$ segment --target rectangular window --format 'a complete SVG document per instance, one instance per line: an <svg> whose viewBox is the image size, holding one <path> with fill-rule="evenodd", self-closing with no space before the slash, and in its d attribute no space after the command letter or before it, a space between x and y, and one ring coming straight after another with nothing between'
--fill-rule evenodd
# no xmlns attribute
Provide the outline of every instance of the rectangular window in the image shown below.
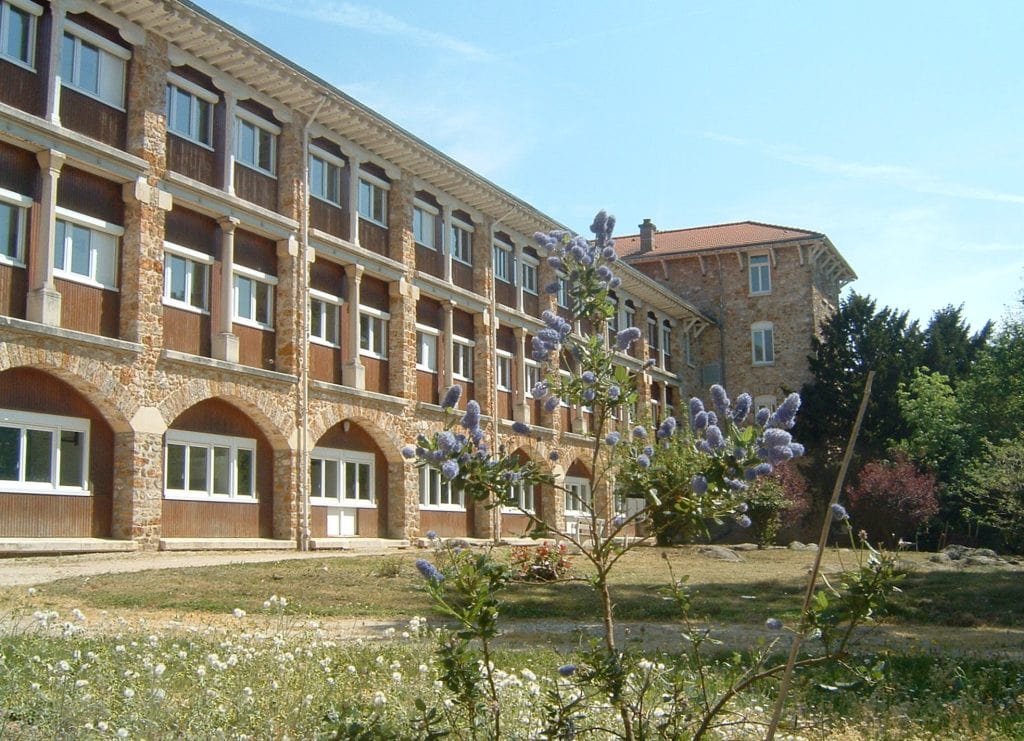
<svg viewBox="0 0 1024 741"><path fill-rule="evenodd" d="M55 234L55 273L69 279L93 284L105 288L115 289L117 285L118 251L118 239L123 233L123 228L58 207Z"/></svg>
<svg viewBox="0 0 1024 741"><path fill-rule="evenodd" d="M451 252L452 258L467 265L472 265L472 228L465 224L456 221L451 224Z"/></svg>
<svg viewBox="0 0 1024 741"><path fill-rule="evenodd" d="M387 228L388 211L387 186L381 181L368 179L365 175L360 178L358 188L358 210L359 216Z"/></svg>
<svg viewBox="0 0 1024 741"><path fill-rule="evenodd" d="M43 10L38 4L22 0L0 2L0 56L4 57L30 68L34 68L36 20Z"/></svg>
<svg viewBox="0 0 1024 741"><path fill-rule="evenodd" d="M335 347L339 346L339 311L340 299L329 294L310 288L310 316L309 335L311 341Z"/></svg>
<svg viewBox="0 0 1024 741"><path fill-rule="evenodd" d="M375 501L375 461L372 453L325 448L314 448L311 453L310 466L311 490L311 504L343 504L351 506L372 505Z"/></svg>
<svg viewBox="0 0 1024 741"><path fill-rule="evenodd" d="M656 355L659 348L660 334L657 319L653 314L649 314L647 319L648 339L648 350Z"/></svg>
<svg viewBox="0 0 1024 741"><path fill-rule="evenodd" d="M209 310L209 272L214 259L204 254L176 245L165 243L164 250L165 263L164 268L164 285L163 300L165 304L177 306L183 308L205 312Z"/></svg>
<svg viewBox="0 0 1024 741"><path fill-rule="evenodd" d="M567 477L565 481L565 514L582 515L589 515L592 509L593 503L589 480L583 478Z"/></svg>
<svg viewBox="0 0 1024 741"><path fill-rule="evenodd" d="M495 242L493 246L494 274L495 279L508 283L512 283L512 278L513 274L512 269L513 257L511 248L500 243Z"/></svg>
<svg viewBox="0 0 1024 741"><path fill-rule="evenodd" d="M32 203L32 199L0 188L0 263L24 265L24 249L25 245L28 210Z"/></svg>
<svg viewBox="0 0 1024 741"><path fill-rule="evenodd" d="M749 270L750 294L765 294L771 292L770 264L768 255L754 255L749 258Z"/></svg>
<svg viewBox="0 0 1024 741"><path fill-rule="evenodd" d="M236 130L235 153L237 162L272 176L276 174L276 139L280 132L276 126L241 111L236 119Z"/></svg>
<svg viewBox="0 0 1024 741"><path fill-rule="evenodd" d="M340 207L342 198L341 181L343 162L339 159L319 150L310 152L309 163L310 195L318 199Z"/></svg>
<svg viewBox="0 0 1024 741"><path fill-rule="evenodd" d="M233 277L234 285L234 321L258 327L262 329L272 329L274 313L274 288L278 278L235 264Z"/></svg>
<svg viewBox="0 0 1024 741"><path fill-rule="evenodd" d="M557 278L557 283L556 302L559 307L566 308L570 308L570 299L569 295L568 282L564 276L559 275Z"/></svg>
<svg viewBox="0 0 1024 741"><path fill-rule="evenodd" d="M419 469L419 478L420 500L421 508L430 509L463 510L465 505L462 490L443 478L440 472L436 469L425 466Z"/></svg>
<svg viewBox="0 0 1024 741"><path fill-rule="evenodd" d="M61 83L111 106L123 110L126 65L131 56L129 52L98 35L66 20L61 55Z"/></svg>
<svg viewBox="0 0 1024 741"><path fill-rule="evenodd" d="M499 391L512 391L512 354L502 351L497 351L496 356L496 384Z"/></svg>
<svg viewBox="0 0 1024 741"><path fill-rule="evenodd" d="M381 311L364 306L360 306L360 354L381 359L387 359L387 330L389 315Z"/></svg>
<svg viewBox="0 0 1024 741"><path fill-rule="evenodd" d="M436 250L436 225L437 213L434 209L429 209L421 205L416 205L413 209L413 231L414 239L416 243L432 250Z"/></svg>
<svg viewBox="0 0 1024 741"><path fill-rule="evenodd" d="M255 480L256 440L252 439L200 433L172 429L167 431L165 445L165 480L164 497L169 498L195 499L218 498L240 498L251 501L256 501Z"/></svg>
<svg viewBox="0 0 1024 741"><path fill-rule="evenodd" d="M473 382L473 361L474 343L470 340L459 337L454 337L452 345L453 354L452 361L452 366L453 376L458 379L470 382Z"/></svg>
<svg viewBox="0 0 1024 741"><path fill-rule="evenodd" d="M166 88L167 127L168 131L205 147L212 147L212 133L213 107L217 100L215 95L177 76L172 77Z"/></svg>
<svg viewBox="0 0 1024 741"><path fill-rule="evenodd" d="M537 262L529 261L524 258L521 264L522 286L523 291L534 296L538 294L538 282Z"/></svg>
<svg viewBox="0 0 1024 741"><path fill-rule="evenodd" d="M661 335L662 367L666 370L671 370L671 324L666 320L662 322Z"/></svg>
<svg viewBox="0 0 1024 741"><path fill-rule="evenodd" d="M764 365L774 363L774 340L773 325L770 323L758 323L752 326L752 360L754 365Z"/></svg>
<svg viewBox="0 0 1024 741"><path fill-rule="evenodd" d="M513 512L524 511L530 513L535 513L535 492L534 485L530 484L517 483L509 486L508 498L503 508L506 511Z"/></svg>
<svg viewBox="0 0 1024 741"><path fill-rule="evenodd" d="M421 325L417 325L417 351L416 366L418 370L434 373L436 373L438 368L437 363L437 349L438 331L432 328L426 327Z"/></svg>
<svg viewBox="0 0 1024 741"><path fill-rule="evenodd" d="M52 415L10 410L0 410L0 479L4 491L23 493L88 493L88 473L89 423L87 419L69 418Z"/></svg>

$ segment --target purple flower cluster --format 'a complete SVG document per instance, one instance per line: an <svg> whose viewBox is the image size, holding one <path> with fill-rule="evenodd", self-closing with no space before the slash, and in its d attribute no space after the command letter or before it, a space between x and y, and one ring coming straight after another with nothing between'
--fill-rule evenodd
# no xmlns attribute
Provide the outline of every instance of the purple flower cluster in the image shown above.
<svg viewBox="0 0 1024 741"><path fill-rule="evenodd" d="M436 583L444 582L445 576L431 563L424 559L418 559L414 564L423 577L429 581Z"/></svg>

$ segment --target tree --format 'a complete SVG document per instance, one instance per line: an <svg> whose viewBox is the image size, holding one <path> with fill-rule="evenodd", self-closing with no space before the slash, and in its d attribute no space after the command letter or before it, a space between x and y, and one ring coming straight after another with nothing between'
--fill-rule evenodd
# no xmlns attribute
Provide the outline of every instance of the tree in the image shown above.
<svg viewBox="0 0 1024 741"><path fill-rule="evenodd" d="M958 390L958 396L965 408L971 411L966 417L969 424L970 438L979 442L984 439L992 441L1011 440L1024 431L1024 316L1012 317L1006 319L1003 326L980 354L969 375Z"/></svg>
<svg viewBox="0 0 1024 741"><path fill-rule="evenodd" d="M935 311L923 333L923 352L921 360L922 364L933 371L945 374L953 386L970 373L972 365L980 353L985 347L992 333L993 326L991 321L985 323L981 330L972 335L962 316L962 305L958 307L948 305L942 309Z"/></svg>
<svg viewBox="0 0 1024 741"><path fill-rule="evenodd" d="M986 443L984 453L967 468L964 484L965 499L971 507L971 515L978 523L992 528L999 533L1005 546L1017 553L1024 553L1024 434L1013 440L996 443Z"/></svg>
<svg viewBox="0 0 1024 741"><path fill-rule="evenodd" d="M968 452L966 434L967 425L961 411L961 406L946 375L923 367L914 370L911 382L902 385L897 393L899 408L907 426L907 435L903 440L895 441L894 447L902 451L919 465L936 473L940 481L947 483L954 481Z"/></svg>
<svg viewBox="0 0 1024 741"><path fill-rule="evenodd" d="M915 536L919 528L938 513L939 508L936 496L936 480L933 474L920 472L906 457L897 456L893 461L879 460L869 462L861 469L854 484L846 488L852 511L856 520L868 533L870 539L879 542L886 542L893 547L900 538Z"/></svg>

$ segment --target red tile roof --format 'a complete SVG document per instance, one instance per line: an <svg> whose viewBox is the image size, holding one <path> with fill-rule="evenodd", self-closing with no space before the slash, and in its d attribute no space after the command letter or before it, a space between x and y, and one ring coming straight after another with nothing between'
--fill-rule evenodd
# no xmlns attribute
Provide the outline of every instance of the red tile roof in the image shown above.
<svg viewBox="0 0 1024 741"><path fill-rule="evenodd" d="M654 249L646 255L662 257L675 254L723 249L743 246L778 243L802 239L823 238L820 233L756 222L742 222L666 231L656 231L654 235ZM640 258L640 235L615 236L615 248L621 258Z"/></svg>

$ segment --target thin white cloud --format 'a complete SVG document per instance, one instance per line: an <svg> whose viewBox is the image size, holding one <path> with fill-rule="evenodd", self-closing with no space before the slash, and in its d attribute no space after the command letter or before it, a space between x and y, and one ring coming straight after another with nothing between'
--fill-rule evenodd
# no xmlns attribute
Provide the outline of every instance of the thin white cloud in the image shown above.
<svg viewBox="0 0 1024 741"><path fill-rule="evenodd" d="M262 10L275 12L305 20L382 35L397 37L425 47L456 54L477 61L483 61L491 58L491 54L483 48L447 35L415 26L375 8L354 3L329 1L280 3L269 0L235 0L240 4Z"/></svg>
<svg viewBox="0 0 1024 741"><path fill-rule="evenodd" d="M910 191L967 200L1020 204L1024 204L1024 195L950 182L913 168L892 164L845 161L830 156L803 152L794 147L762 144L749 140L712 132L706 132L702 135L708 139L757 151L764 156L825 174L846 178L882 182Z"/></svg>

